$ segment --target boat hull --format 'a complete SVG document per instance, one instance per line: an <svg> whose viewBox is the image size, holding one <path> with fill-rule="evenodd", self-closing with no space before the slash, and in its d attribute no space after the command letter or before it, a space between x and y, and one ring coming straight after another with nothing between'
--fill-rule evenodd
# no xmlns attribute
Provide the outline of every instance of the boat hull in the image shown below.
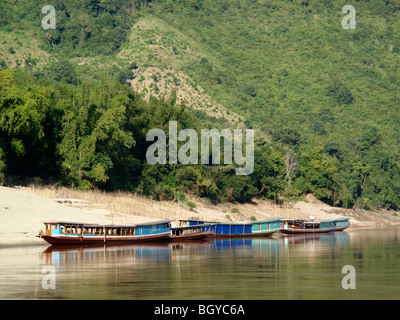
<svg viewBox="0 0 400 320"><path fill-rule="evenodd" d="M330 232L335 231L334 227L333 229L282 229L281 232L285 234L305 234L322 233L326 233Z"/></svg>
<svg viewBox="0 0 400 320"><path fill-rule="evenodd" d="M260 231L252 231L252 236L255 237L269 236L277 232L283 230L280 228L276 229Z"/></svg>
<svg viewBox="0 0 400 320"><path fill-rule="evenodd" d="M303 234L308 233L306 234L321 233L325 233L337 231L342 231L349 227L347 226L340 226L342 227L337 227L326 229L308 229L294 228L296 229L290 228L286 229L282 229L281 232L287 234Z"/></svg>
<svg viewBox="0 0 400 320"><path fill-rule="evenodd" d="M169 233L159 233L161 234L156 234L141 236L131 236L133 237L125 236L108 236L104 237L98 236L94 237L65 236L61 235L57 236L52 236L42 235L37 237L41 238L47 242L52 245L97 245L101 244L114 245L119 245L136 243L145 242L157 241L169 238Z"/></svg>
<svg viewBox="0 0 400 320"><path fill-rule="evenodd" d="M348 228L349 226L348 225L346 226L336 227L334 231L342 231Z"/></svg>
<svg viewBox="0 0 400 320"><path fill-rule="evenodd" d="M209 237L218 238L246 238L265 237L270 236L275 233L281 230L280 228L278 229L268 230L248 233L243 233L227 234L223 234L211 233L213 234Z"/></svg>
<svg viewBox="0 0 400 320"><path fill-rule="evenodd" d="M191 234L179 235L169 235L169 239L173 241L186 241L197 240L205 238L213 235L214 234L210 231L206 231L204 232L200 232Z"/></svg>

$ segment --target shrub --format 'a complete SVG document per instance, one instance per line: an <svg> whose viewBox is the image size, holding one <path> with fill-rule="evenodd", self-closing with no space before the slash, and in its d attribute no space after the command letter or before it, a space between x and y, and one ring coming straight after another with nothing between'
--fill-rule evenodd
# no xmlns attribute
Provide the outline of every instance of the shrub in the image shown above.
<svg viewBox="0 0 400 320"><path fill-rule="evenodd" d="M186 201L186 203L189 207L192 212L195 207L196 209L196 204L190 201Z"/></svg>

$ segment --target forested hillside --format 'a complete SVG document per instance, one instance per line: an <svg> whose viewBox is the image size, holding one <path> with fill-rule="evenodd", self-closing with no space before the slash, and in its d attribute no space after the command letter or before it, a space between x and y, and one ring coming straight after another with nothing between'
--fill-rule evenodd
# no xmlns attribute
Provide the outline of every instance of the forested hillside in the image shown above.
<svg viewBox="0 0 400 320"><path fill-rule="evenodd" d="M336 206L374 209L381 208L400 209L400 112L399 97L400 35L400 2L384 0L359 1L275 0L183 0L133 1L89 0L51 1L57 12L57 30L43 30L41 6L34 1L3 0L0 4L0 177L4 180L17 176L51 179L76 187L134 191L160 199L174 199L177 189L215 201L249 201L254 197L298 197L310 192L323 201ZM180 128L235 128L243 124L256 130L255 168L251 176L236 176L232 166L149 165L144 157L147 149L146 134L152 128L167 129L169 120L177 120ZM343 29L341 8L349 4L356 8L356 29Z"/></svg>

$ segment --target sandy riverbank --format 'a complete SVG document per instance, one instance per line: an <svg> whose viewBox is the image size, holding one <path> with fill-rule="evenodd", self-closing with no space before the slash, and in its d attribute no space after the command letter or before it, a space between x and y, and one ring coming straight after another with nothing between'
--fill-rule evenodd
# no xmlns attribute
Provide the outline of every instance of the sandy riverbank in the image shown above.
<svg viewBox="0 0 400 320"><path fill-rule="evenodd" d="M58 202L54 199L48 199L40 196L35 193L19 188L10 188L0 187L0 247L16 245L24 245L45 244L44 241L35 237L44 226L41 222L51 220L108 224L113 223L127 223L132 221L143 222L156 220L151 218L115 213L99 208L91 210L84 209L81 207L71 207Z"/></svg>
<svg viewBox="0 0 400 320"><path fill-rule="evenodd" d="M399 224L400 218L395 212L371 212L359 210L340 209L328 206L309 194L303 201L289 202L281 206L275 205L272 201L264 200L257 200L250 204L226 204L212 205L208 202L196 199L189 199L197 205L194 209L190 209L186 204L182 203L178 211L176 202L168 201L155 201L127 193L104 193L97 191L78 191L67 189L37 188L10 188L0 187L0 247L15 245L46 244L35 236L43 227L40 221L52 220L107 224L118 224L144 222L160 219L192 218L215 221L246 221L252 219L263 219L275 217L296 218L308 218L313 215L317 219L344 217L350 217L351 227L376 227Z"/></svg>

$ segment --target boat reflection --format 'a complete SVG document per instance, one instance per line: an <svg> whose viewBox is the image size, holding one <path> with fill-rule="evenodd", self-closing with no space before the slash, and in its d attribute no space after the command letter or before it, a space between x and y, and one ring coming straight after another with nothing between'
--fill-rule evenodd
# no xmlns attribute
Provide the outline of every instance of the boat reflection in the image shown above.
<svg viewBox="0 0 400 320"><path fill-rule="evenodd" d="M312 234L312 233L284 235L282 237L282 241L284 245L293 244L303 244L307 242L320 242L326 244L341 244L348 243L350 239L349 235L345 232L332 232L328 233L316 233Z"/></svg>
<svg viewBox="0 0 400 320"><path fill-rule="evenodd" d="M130 260L145 259L151 258L156 260L170 258L172 256L180 255L197 256L203 254L208 254L214 252L229 252L238 250L244 252L256 251L265 253L277 253L281 250L282 244L279 238L262 238L258 239L240 238L230 239L224 239L207 241L203 240L179 242L148 243L118 246L76 246L72 245L62 246L49 246L43 253L45 257L45 263L55 265L70 264L74 262L85 263L98 262L107 260L111 261L115 259L122 258Z"/></svg>
<svg viewBox="0 0 400 320"><path fill-rule="evenodd" d="M57 265L70 264L74 262L85 263L98 263L102 261L110 261L117 260L122 257L126 259L146 257L156 259L165 258L166 254L169 254L168 243L147 243L145 244L126 245L116 246L81 246L77 245L53 246L48 247L43 253L45 257L45 264Z"/></svg>
<svg viewBox="0 0 400 320"><path fill-rule="evenodd" d="M344 232L331 232L333 233L317 234L283 235L267 238L232 238L208 240L201 240L181 242L171 242L149 243L115 246L50 246L43 252L46 264L59 265L75 263L85 264L125 260L134 263L138 263L138 260L149 260L159 261L160 259L169 260L174 259L173 257L186 255L188 259L215 252L226 254L239 252L247 254L256 254L264 256L270 255L277 256L284 255L295 245L297 251L307 250L312 247L314 253L323 251L334 246L342 246L349 242L350 236Z"/></svg>
<svg viewBox="0 0 400 320"><path fill-rule="evenodd" d="M350 242L350 236L345 232L342 231L338 232L323 233L307 234L294 234L282 236L281 241L284 248L282 258L285 257L289 259L294 256L303 258L308 260L317 258L327 254L335 254L341 251L343 247L348 247Z"/></svg>

